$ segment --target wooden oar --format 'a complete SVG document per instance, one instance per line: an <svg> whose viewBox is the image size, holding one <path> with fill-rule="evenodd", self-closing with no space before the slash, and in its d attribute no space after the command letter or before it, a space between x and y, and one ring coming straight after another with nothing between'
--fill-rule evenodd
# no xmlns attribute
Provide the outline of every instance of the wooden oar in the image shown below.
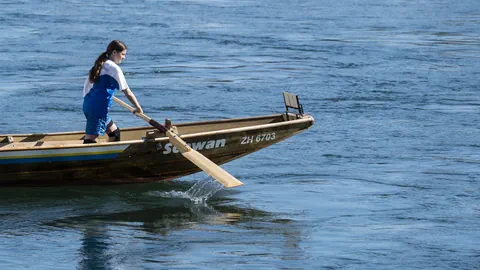
<svg viewBox="0 0 480 270"><path fill-rule="evenodd" d="M175 133L171 130L169 130L164 126L142 113L135 112L135 109L126 103L119 99L113 96L113 100L133 113L140 118L147 122L151 125L156 128L160 131L165 133L169 138L171 143L180 151L182 155L193 163L209 175L226 187L234 187L239 186L244 184L234 177L210 160L197 151L193 149L187 144Z"/></svg>

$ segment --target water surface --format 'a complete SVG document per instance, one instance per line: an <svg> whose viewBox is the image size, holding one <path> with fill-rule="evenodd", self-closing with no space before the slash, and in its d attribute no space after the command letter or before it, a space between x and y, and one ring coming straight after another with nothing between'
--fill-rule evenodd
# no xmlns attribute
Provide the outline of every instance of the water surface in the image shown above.
<svg viewBox="0 0 480 270"><path fill-rule="evenodd" d="M476 269L480 264L479 233L480 203L480 142L479 51L480 2L471 0L387 1L266 0L262 1L219 0L163 1L148 0L99 2L34 0L30 1L1 1L0 22L0 134L83 130L85 122L81 109L82 83L94 60L112 39L122 39L129 48L126 62L122 66L128 81L149 116L158 120L168 117L177 122L231 118L284 112L282 90L298 93L306 112L314 116L317 122L310 130L256 153L225 165L226 169L247 184L239 188L218 191L214 185L203 189L205 193L191 194L194 184L208 182L201 173L172 182L109 187L0 188L0 265L4 269L318 269ZM112 116L120 127L146 125L117 106L112 109Z"/></svg>

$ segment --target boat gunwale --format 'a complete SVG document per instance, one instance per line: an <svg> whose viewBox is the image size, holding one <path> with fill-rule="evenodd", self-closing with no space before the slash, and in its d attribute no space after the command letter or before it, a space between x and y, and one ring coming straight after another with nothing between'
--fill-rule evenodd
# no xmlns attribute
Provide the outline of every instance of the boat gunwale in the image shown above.
<svg viewBox="0 0 480 270"><path fill-rule="evenodd" d="M115 142L102 142L94 144L82 144L84 143L72 144L46 145L12 148L6 148L0 147L0 152L25 151L60 149L71 148L84 148L103 147L126 144L131 145L149 142L160 142L170 140L166 135L165 137L151 138L145 138L141 139ZM194 137L199 137L211 135L233 133L258 129L262 129L295 124L305 122L314 122L313 116L307 114L303 114L297 119L279 122L242 127L203 132L184 134L180 134L179 138L186 139ZM268 118L277 117L286 114L273 114L271 115L259 116L255 117L235 118L222 120L218 120L186 123L175 125L176 127L199 125L217 123L222 123L235 122L245 120L256 120L264 118ZM55 133L15 134L16 136L55 135L74 134L78 132L59 132ZM152 127L140 127L126 128L123 130L148 129ZM295 114L288 114L295 116Z"/></svg>
<svg viewBox="0 0 480 270"><path fill-rule="evenodd" d="M192 122L188 122L176 124L171 124L178 127L180 127L209 124L218 123L222 123L235 122L247 120L256 120L270 118L274 117L278 117L285 114L285 113L281 114L274 114L259 116L246 117L211 120ZM0 134L0 137L15 136L51 136L75 134L84 134L84 131L69 131L65 132L61 132L41 133L34 133L12 134ZM151 126L140 126L138 127L131 127L121 128L125 131L132 130L153 129L155 128ZM296 114L288 113L293 116ZM308 114L304 114L305 117Z"/></svg>

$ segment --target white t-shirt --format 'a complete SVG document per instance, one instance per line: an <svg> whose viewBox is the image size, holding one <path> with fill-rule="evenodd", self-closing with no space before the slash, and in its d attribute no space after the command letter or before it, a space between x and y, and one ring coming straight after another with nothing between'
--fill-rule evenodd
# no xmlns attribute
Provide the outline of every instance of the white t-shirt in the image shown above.
<svg viewBox="0 0 480 270"><path fill-rule="evenodd" d="M129 88L121 68L114 62L108 59L104 64L99 76L95 82L91 83L88 78L84 81L83 96L84 96L83 111L89 115L106 116L111 105L112 101L112 97L116 89L117 90L124 90Z"/></svg>

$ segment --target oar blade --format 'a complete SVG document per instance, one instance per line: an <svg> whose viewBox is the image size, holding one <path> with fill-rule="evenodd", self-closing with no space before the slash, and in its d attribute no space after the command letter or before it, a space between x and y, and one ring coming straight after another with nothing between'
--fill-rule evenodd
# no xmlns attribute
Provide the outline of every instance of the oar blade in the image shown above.
<svg viewBox="0 0 480 270"><path fill-rule="evenodd" d="M190 149L190 150L186 152L182 152L182 155L193 163L209 175L226 187L229 188L239 186L244 184L217 165L194 149Z"/></svg>
<svg viewBox="0 0 480 270"><path fill-rule="evenodd" d="M169 138L171 143L177 147L183 156L189 160L209 175L226 187L234 187L239 186L244 184L216 164L197 151L193 149L175 133L169 130L165 133Z"/></svg>

